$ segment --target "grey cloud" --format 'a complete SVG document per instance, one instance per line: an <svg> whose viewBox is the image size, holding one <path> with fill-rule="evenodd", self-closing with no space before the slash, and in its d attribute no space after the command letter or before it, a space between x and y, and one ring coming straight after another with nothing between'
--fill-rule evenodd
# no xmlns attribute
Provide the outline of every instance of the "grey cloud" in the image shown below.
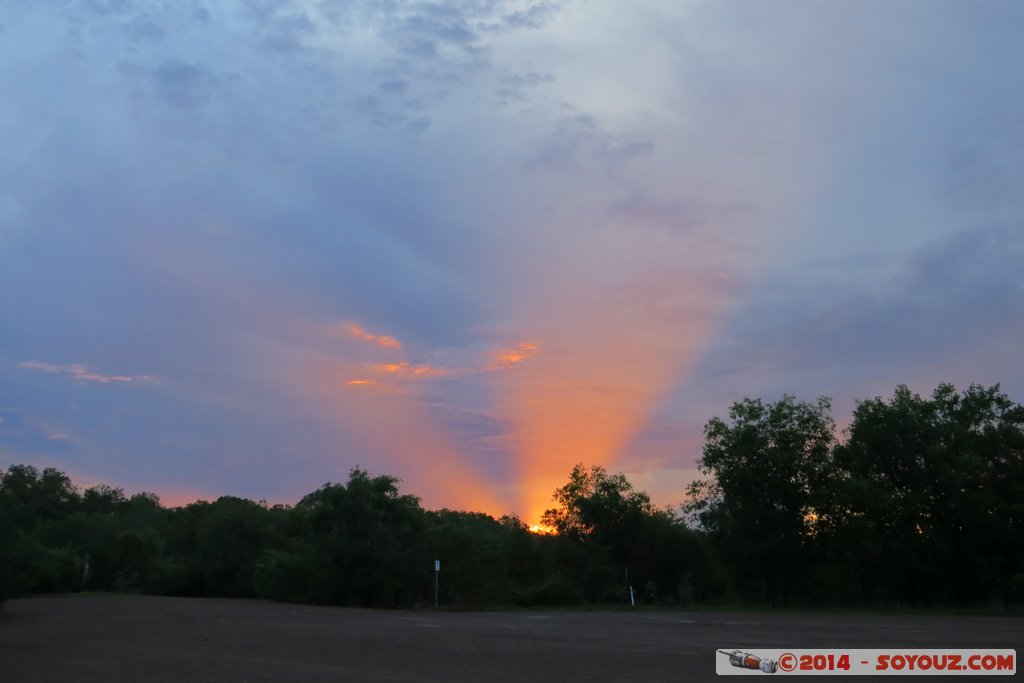
<svg viewBox="0 0 1024 683"><path fill-rule="evenodd" d="M102 15L109 15L125 13L132 9L131 3L127 0L85 0L84 7L92 11Z"/></svg>
<svg viewBox="0 0 1024 683"><path fill-rule="evenodd" d="M1016 213L1024 207L1024 161L1018 151L1024 147L1024 127L1018 119L1012 122L1006 121L990 124L986 130L977 130L957 141L949 155L944 191L960 207L986 211L995 206L1011 206Z"/></svg>
<svg viewBox="0 0 1024 683"><path fill-rule="evenodd" d="M281 16L292 16L296 14L302 14L302 4L294 0L241 0L241 13L249 16L258 22L270 22Z"/></svg>
<svg viewBox="0 0 1024 683"><path fill-rule="evenodd" d="M294 125L313 126L330 135L340 121L338 102L347 100L373 126L400 134L421 131L426 117L437 120L430 110L451 97L474 76L491 67L491 56L481 23L502 21L506 14L516 17L511 23L526 30L554 11L550 4L511 2L371 2L306 4L292 1L241 0L223 4L215 19L201 3L189 4L190 16L161 5L145 6L103 1L72 17L62 10L53 10L54 18L75 22L76 44L96 57L96 63L137 64L154 70L148 85L130 84L134 96L154 90L161 103L176 110L195 111L212 104L224 90L227 72L239 73L243 87L228 114L235 118L279 116L292 119L278 122L275 131L285 131ZM252 105L260 89L276 88L274 108L257 111ZM548 77L532 72L508 82L509 89L523 89L546 81ZM222 47L209 42L214 30L232 38ZM352 33L360 33L359 44L368 38L370 49L353 48Z"/></svg>
<svg viewBox="0 0 1024 683"><path fill-rule="evenodd" d="M495 91L495 96L501 104L506 105L518 102L524 102L528 100L527 96L519 89L511 88L502 88Z"/></svg>
<svg viewBox="0 0 1024 683"><path fill-rule="evenodd" d="M549 74L542 75L534 72L501 77L498 81L506 86L495 91L495 96L499 103L505 106L515 103L520 103L529 101L528 91L540 85L553 82L555 78Z"/></svg>
<svg viewBox="0 0 1024 683"><path fill-rule="evenodd" d="M511 12L505 11L508 3L467 1L439 3L425 2L377 5L371 14L385 23L388 37L400 53L415 59L448 64L449 69L456 65L463 69L476 70L486 65L490 57L489 49L482 39L486 33L538 28L548 21L559 9L556 5L546 2L530 2Z"/></svg>
<svg viewBox="0 0 1024 683"><path fill-rule="evenodd" d="M411 120L406 124L405 129L408 133L417 134L422 133L430 127L432 122L430 116L421 116Z"/></svg>
<svg viewBox="0 0 1024 683"><path fill-rule="evenodd" d="M153 73L153 81L163 102L169 106L181 109L195 109L207 103L211 98L214 91L214 79L208 72L188 62L177 60L163 62Z"/></svg>
<svg viewBox="0 0 1024 683"><path fill-rule="evenodd" d="M552 16L559 10L557 5L547 2L539 2L530 6L524 10L514 12L509 14L504 17L503 22L504 26L511 28L539 28L549 21Z"/></svg>
<svg viewBox="0 0 1024 683"><path fill-rule="evenodd" d="M986 310L998 316L1020 314L1024 318L1024 224L961 231L922 250L916 257L910 282L911 288L919 293L919 301L943 305L955 305L959 301L966 305L962 310L972 311L976 314Z"/></svg>
<svg viewBox="0 0 1024 683"><path fill-rule="evenodd" d="M537 29L543 27L561 8L560 4L543 1L539 2L529 1L517 3L523 8L507 11L505 5L513 3L486 3L485 6L492 11L492 15L480 17L476 25L481 32L501 32L520 29ZM493 10L499 10L496 14Z"/></svg>
<svg viewBox="0 0 1024 683"><path fill-rule="evenodd" d="M450 44L464 50L468 50L480 40L480 35L469 26L467 15L458 7L424 3L415 6L416 12L397 18L392 27L392 33L401 51L411 56L432 58L439 57L439 48L445 44Z"/></svg>
<svg viewBox="0 0 1024 683"><path fill-rule="evenodd" d="M536 72L529 72L524 74L514 74L510 76L503 77L501 81L516 88L524 88L537 86L543 84L555 82L554 76L550 74L540 74Z"/></svg>
<svg viewBox="0 0 1024 683"><path fill-rule="evenodd" d="M842 425L856 401L889 390L900 382L922 383L918 390L928 391L940 381L1002 383L1005 391L1018 400L1024 391L1024 374L1014 340L1024 338L1024 230L1017 226L963 229L903 257L901 270L884 283L859 282L844 271L865 272L858 254L832 264L834 282L821 272L789 267L784 277L766 278L734 315L680 389L662 406L661 413L677 419L684 415L691 425L679 424L677 434L699 436L699 425L714 415L723 415L731 403L751 395L774 400L787 391L806 401L824 395L835 398L833 413ZM686 465L701 452L698 444L678 451L677 464ZM644 443L659 440L647 433Z"/></svg>
<svg viewBox="0 0 1024 683"><path fill-rule="evenodd" d="M702 382L719 384L733 377L746 384L785 382L784 390L793 390L792 382L815 383L804 390L810 394L826 393L825 385L883 377L902 382L911 374L936 374L939 382L965 351L1001 338L1018 338L1024 332L1024 231L1019 226L965 229L923 248L905 261L903 271L886 284L883 293L872 293L868 287L822 282L766 282L736 318L728 333L702 363ZM1024 382L1016 360L994 356L987 361L991 370L1001 370L1005 382Z"/></svg>
<svg viewBox="0 0 1024 683"><path fill-rule="evenodd" d="M261 24L258 30L263 45L273 51L282 52L303 50L307 38L317 33L317 26L306 14L295 14L281 17L276 17L271 21Z"/></svg>
<svg viewBox="0 0 1024 683"><path fill-rule="evenodd" d="M392 94L401 95L406 93L409 89L409 85L407 81L399 79L381 81L377 85L378 89Z"/></svg>
<svg viewBox="0 0 1024 683"><path fill-rule="evenodd" d="M471 439L478 439L489 450L504 450L503 446L499 443L501 439L514 431L514 421L470 410L460 410L447 405L443 406L445 422L455 431ZM439 402L444 400L439 398Z"/></svg>
<svg viewBox="0 0 1024 683"><path fill-rule="evenodd" d="M382 128L390 128L407 127L411 124L409 112L403 111L401 107L396 107L389 102L374 95L363 95L352 102L353 110L363 116L375 126Z"/></svg>
<svg viewBox="0 0 1024 683"><path fill-rule="evenodd" d="M162 38L166 35L166 30L155 21L148 19L138 19L129 22L126 28L128 34L133 42L145 42L156 41Z"/></svg>
<svg viewBox="0 0 1024 683"><path fill-rule="evenodd" d="M749 203L739 202L716 204L693 198L671 201L657 200L645 197L641 194L634 193L628 196L611 202L608 206L608 214L628 219L630 225L637 227L653 227L665 229L680 233L704 232L706 230L714 230L716 224L724 219L750 215L755 211L755 207Z"/></svg>
<svg viewBox="0 0 1024 683"><path fill-rule="evenodd" d="M634 157L652 152L654 148L653 141L625 133L613 133L606 130L593 115L575 112L556 121L550 134L542 144L538 153L526 166L530 170L551 169L566 172L594 163L605 166L612 166Z"/></svg>

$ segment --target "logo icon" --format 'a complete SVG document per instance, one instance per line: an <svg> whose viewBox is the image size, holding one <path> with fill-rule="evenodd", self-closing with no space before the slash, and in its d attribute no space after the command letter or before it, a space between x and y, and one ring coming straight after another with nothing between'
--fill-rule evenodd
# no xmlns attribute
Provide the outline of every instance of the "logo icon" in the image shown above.
<svg viewBox="0 0 1024 683"><path fill-rule="evenodd" d="M729 652L722 650L718 650L719 653L727 656L731 665L739 668L759 670L765 673L774 674L778 668L778 663L774 660L767 658L763 658L736 650ZM795 668L795 657L793 663Z"/></svg>

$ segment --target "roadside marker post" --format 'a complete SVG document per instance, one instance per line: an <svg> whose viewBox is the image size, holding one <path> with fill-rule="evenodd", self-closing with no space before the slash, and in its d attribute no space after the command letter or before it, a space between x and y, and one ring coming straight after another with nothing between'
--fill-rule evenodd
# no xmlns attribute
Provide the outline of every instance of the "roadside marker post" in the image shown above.
<svg viewBox="0 0 1024 683"><path fill-rule="evenodd" d="M434 564L435 580L435 608L439 607L438 606L438 580L440 569L440 560L435 560Z"/></svg>

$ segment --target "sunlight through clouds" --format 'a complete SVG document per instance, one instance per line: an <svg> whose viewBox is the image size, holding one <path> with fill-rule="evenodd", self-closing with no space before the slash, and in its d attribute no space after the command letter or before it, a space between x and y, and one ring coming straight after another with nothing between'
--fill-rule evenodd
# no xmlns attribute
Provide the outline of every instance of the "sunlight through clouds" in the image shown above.
<svg viewBox="0 0 1024 683"><path fill-rule="evenodd" d="M704 423L743 396L832 396L838 410L900 381L1001 383L1010 395L1024 391L1015 347L1024 313L1020 263L1024 185L1024 98L1014 66L1023 59L1024 11L1015 3L790 3L785 6L724 1L500 0L492 2L69 2L6 4L0 9L0 82L4 95L0 173L0 451L9 462L39 460L127 488L172 492L224 491L286 502L357 466L396 476L431 505L517 513L533 524L578 461L624 471L650 486L658 504L678 504L700 454Z"/></svg>

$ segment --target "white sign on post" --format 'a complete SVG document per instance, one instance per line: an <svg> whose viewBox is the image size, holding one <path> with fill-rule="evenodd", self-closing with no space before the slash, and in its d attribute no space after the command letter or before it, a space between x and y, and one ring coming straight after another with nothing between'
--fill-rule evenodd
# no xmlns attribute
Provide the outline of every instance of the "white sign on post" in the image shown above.
<svg viewBox="0 0 1024 683"><path fill-rule="evenodd" d="M440 568L440 560L435 560L434 564L435 576L435 609L438 605L438 580Z"/></svg>

